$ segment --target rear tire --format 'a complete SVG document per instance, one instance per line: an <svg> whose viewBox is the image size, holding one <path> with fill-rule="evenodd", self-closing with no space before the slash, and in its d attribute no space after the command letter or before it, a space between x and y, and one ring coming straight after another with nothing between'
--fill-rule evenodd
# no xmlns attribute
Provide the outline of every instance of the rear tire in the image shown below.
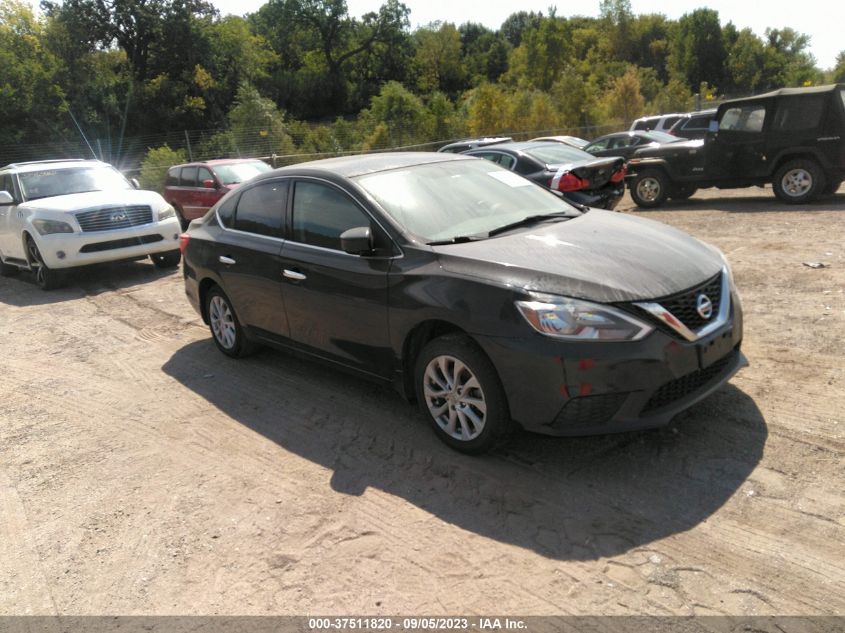
<svg viewBox="0 0 845 633"><path fill-rule="evenodd" d="M177 267L181 260L181 252L177 250L163 253L152 254L149 256L153 263L157 268L164 269Z"/></svg>
<svg viewBox="0 0 845 633"><path fill-rule="evenodd" d="M787 162L776 171L772 184L774 192L779 199L788 204L801 204L810 202L818 198L825 189L826 185L824 173L815 161L807 159L796 159Z"/></svg>
<svg viewBox="0 0 845 633"><path fill-rule="evenodd" d="M440 439L453 449L468 454L482 454L506 438L513 426L504 392L496 370L484 353L465 335L448 335L430 341L421 351L415 363L415 389L418 402L424 414Z"/></svg>
<svg viewBox="0 0 845 633"><path fill-rule="evenodd" d="M646 169L636 175L630 185L630 193L632 198L637 205L642 208L654 208L659 206L665 202L668 196L669 182L667 177L664 172L658 169Z"/></svg>
<svg viewBox="0 0 845 633"><path fill-rule="evenodd" d="M247 339L228 298L219 286L213 286L207 293L205 300L205 308L213 340L218 349L226 355L235 358L247 356L256 350L256 345Z"/></svg>
<svg viewBox="0 0 845 633"><path fill-rule="evenodd" d="M65 277L64 273L50 268L45 264L36 244L32 237L27 236L27 254L30 266L34 273L37 285L43 290L47 291L57 289L64 285L65 281Z"/></svg>

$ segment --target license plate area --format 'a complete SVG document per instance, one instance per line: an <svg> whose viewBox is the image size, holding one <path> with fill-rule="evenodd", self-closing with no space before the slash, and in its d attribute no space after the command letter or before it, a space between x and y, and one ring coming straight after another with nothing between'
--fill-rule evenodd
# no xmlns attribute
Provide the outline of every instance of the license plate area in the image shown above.
<svg viewBox="0 0 845 633"><path fill-rule="evenodd" d="M699 366L701 369L705 369L717 361L729 354L733 347L733 334L732 329L727 329L704 343L700 343L697 347Z"/></svg>

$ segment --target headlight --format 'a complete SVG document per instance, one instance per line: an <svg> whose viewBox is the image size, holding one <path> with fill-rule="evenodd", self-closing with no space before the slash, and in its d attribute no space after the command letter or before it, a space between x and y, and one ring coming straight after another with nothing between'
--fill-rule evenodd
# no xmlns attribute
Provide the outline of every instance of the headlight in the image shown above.
<svg viewBox="0 0 845 633"><path fill-rule="evenodd" d="M158 220L161 221L175 216L175 210L171 205L167 205L167 206L158 211Z"/></svg>
<svg viewBox="0 0 845 633"><path fill-rule="evenodd" d="M74 231L73 227L69 224L62 221L39 219L35 219L31 223L41 235L44 235L60 233L73 233Z"/></svg>
<svg viewBox="0 0 845 633"><path fill-rule="evenodd" d="M543 300L525 301L517 301L516 305L522 315L537 332L551 337L569 340L632 341L641 339L652 331L653 327L613 307L565 297L542 297Z"/></svg>

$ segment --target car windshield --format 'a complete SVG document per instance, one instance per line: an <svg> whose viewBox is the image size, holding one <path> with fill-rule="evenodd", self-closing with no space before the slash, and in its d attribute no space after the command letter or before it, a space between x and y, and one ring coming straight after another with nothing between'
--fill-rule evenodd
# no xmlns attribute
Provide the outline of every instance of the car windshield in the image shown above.
<svg viewBox="0 0 845 633"><path fill-rule="evenodd" d="M574 217L581 213L553 194L525 179L485 159L441 162L359 176L355 179L400 226L425 241L445 241L467 235L484 235L497 228L519 221L528 216L562 213Z"/></svg>
<svg viewBox="0 0 845 633"><path fill-rule="evenodd" d="M213 169L222 184L238 184L250 179L259 174L272 170L272 168L263 161L256 161L227 164L214 165Z"/></svg>
<svg viewBox="0 0 845 633"><path fill-rule="evenodd" d="M118 171L111 166L103 165L89 165L69 168L57 168L19 173L19 179L24 199L31 200L56 196L95 191L118 190L127 190L133 188L132 184Z"/></svg>
<svg viewBox="0 0 845 633"><path fill-rule="evenodd" d="M584 151L561 143L555 144L545 144L524 148L523 152L547 165L557 165L595 159L592 155Z"/></svg>

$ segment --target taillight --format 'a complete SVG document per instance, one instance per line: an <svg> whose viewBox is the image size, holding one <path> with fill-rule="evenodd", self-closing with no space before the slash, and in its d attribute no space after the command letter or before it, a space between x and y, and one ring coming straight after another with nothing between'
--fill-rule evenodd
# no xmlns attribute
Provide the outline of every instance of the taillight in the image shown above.
<svg viewBox="0 0 845 633"><path fill-rule="evenodd" d="M623 165L623 166L612 175L610 179L612 183L617 183L621 182L624 178L627 172L627 167Z"/></svg>
<svg viewBox="0 0 845 633"><path fill-rule="evenodd" d="M182 233L179 237L179 246L180 252L184 255L190 240L190 235L187 233Z"/></svg>
<svg viewBox="0 0 845 633"><path fill-rule="evenodd" d="M583 179L570 172L567 172L560 177L557 183L557 190L564 192L569 192L579 190L588 187L590 183L589 180ZM554 186L556 178L552 180L552 186Z"/></svg>

